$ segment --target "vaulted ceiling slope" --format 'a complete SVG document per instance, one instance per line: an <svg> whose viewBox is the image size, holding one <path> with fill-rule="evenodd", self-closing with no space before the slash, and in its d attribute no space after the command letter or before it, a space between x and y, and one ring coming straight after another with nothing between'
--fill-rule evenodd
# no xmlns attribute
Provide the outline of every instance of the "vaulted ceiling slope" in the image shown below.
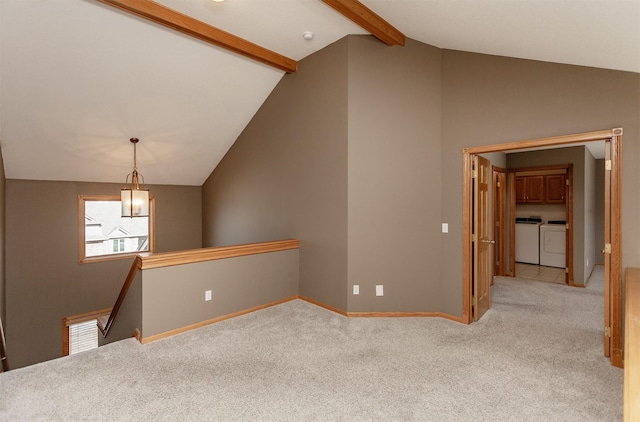
<svg viewBox="0 0 640 422"><path fill-rule="evenodd" d="M133 163L130 137L138 137L138 168L150 184L201 185L227 151L285 72L214 46L94 0L0 0L0 139L7 178L19 179L123 182ZM636 72L640 72L640 0L595 0L591 1L537 0L365 0L361 1L408 37L443 48ZM223 4L207 0L157 0L161 4L297 61L349 34L366 34L364 30L319 0L226 0ZM302 38L303 31L315 32L311 41Z"/></svg>

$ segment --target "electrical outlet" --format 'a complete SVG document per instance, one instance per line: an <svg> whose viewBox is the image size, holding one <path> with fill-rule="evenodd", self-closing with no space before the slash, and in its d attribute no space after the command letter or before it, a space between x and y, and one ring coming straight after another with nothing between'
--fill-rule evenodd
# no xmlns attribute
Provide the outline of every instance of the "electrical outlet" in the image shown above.
<svg viewBox="0 0 640 422"><path fill-rule="evenodd" d="M376 285L376 296L383 296L383 285Z"/></svg>
<svg viewBox="0 0 640 422"><path fill-rule="evenodd" d="M212 292L211 290L207 290L206 292L205 290L205 301L211 301L212 299Z"/></svg>
<svg viewBox="0 0 640 422"><path fill-rule="evenodd" d="M353 285L353 295L359 295L359 285Z"/></svg>

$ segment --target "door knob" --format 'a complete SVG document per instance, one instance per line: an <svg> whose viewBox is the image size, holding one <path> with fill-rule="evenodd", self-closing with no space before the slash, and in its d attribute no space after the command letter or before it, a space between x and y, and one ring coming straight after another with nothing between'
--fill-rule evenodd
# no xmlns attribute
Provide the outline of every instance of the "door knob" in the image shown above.
<svg viewBox="0 0 640 422"><path fill-rule="evenodd" d="M494 244L496 243L495 240L490 240L482 239L481 241L485 243Z"/></svg>

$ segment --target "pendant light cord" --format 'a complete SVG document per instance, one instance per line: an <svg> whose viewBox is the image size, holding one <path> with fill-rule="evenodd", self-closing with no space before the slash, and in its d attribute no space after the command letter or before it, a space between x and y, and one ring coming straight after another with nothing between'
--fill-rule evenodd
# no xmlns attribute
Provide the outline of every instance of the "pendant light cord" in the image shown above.
<svg viewBox="0 0 640 422"><path fill-rule="evenodd" d="M134 148L134 163L133 170L136 171L137 171L137 151L136 147L137 141L135 142L133 142Z"/></svg>

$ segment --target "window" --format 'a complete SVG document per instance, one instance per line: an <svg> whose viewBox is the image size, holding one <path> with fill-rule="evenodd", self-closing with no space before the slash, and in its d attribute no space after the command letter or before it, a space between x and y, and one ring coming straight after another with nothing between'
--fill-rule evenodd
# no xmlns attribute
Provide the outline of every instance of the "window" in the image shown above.
<svg viewBox="0 0 640 422"><path fill-rule="evenodd" d="M89 350L94 349L98 347L98 341L99 331L97 325L97 318L110 316L111 308L68 317L62 319L63 338L62 351L64 356Z"/></svg>
<svg viewBox="0 0 640 422"><path fill-rule="evenodd" d="M69 354L73 354L93 349L98 347L98 335L97 320L93 319L85 322L74 324L69 326Z"/></svg>
<svg viewBox="0 0 640 422"><path fill-rule="evenodd" d="M116 253L121 252L125 252L124 239L113 239L113 252Z"/></svg>
<svg viewBox="0 0 640 422"><path fill-rule="evenodd" d="M149 217L121 218L121 204L119 196L86 196L80 195L78 199L79 207L79 263L93 262L130 257L142 252L153 252L155 248L154 231L154 198L150 199Z"/></svg>

